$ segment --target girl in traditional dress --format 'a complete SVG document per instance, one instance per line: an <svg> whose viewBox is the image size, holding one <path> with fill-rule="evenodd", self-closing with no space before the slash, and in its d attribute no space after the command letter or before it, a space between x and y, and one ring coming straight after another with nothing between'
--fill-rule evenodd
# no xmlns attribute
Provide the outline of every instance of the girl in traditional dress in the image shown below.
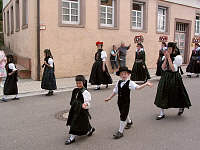
<svg viewBox="0 0 200 150"><path fill-rule="evenodd" d="M187 76L190 77L193 75L191 74L196 74L196 77L199 77L200 69L200 47L198 43L195 43L195 48L192 52L189 64L186 69L186 72L188 72Z"/></svg>
<svg viewBox="0 0 200 150"><path fill-rule="evenodd" d="M108 86L108 84L112 84L112 79L109 73L108 74L108 70L106 64L106 60L107 56L106 52L102 49L103 45L103 42L98 42L100 41L96 42L97 49L98 49L95 55L95 61L92 67L92 70L90 76L89 83L93 84L91 85L96 85L96 90L100 90L100 85L102 84L106 85L106 89Z"/></svg>
<svg viewBox="0 0 200 150"><path fill-rule="evenodd" d="M45 57L43 66L41 67L44 67L44 70L42 79L41 88L47 90L49 90L48 94L45 95L47 96L52 96L53 94L53 90L56 90L57 88L56 84L56 80L54 72L55 72L55 68L52 54L51 53L50 49L45 49L44 52Z"/></svg>
<svg viewBox="0 0 200 150"><path fill-rule="evenodd" d="M162 65L163 61L164 51L168 48L165 46L167 46L165 42L162 42L161 49L159 51L159 56L157 62L157 67L156 74L157 76L161 76L162 70Z"/></svg>
<svg viewBox="0 0 200 150"><path fill-rule="evenodd" d="M3 50L0 50L0 86L3 87L2 78L6 77L6 71L5 67L6 63L6 58L5 54Z"/></svg>
<svg viewBox="0 0 200 150"><path fill-rule="evenodd" d="M160 115L155 119L159 120L165 118L164 109L173 108L179 108L179 110L178 115L182 115L184 111L184 108L189 108L191 105L189 97L183 83L182 78L179 72L178 68L181 66L182 62L182 56L180 55L174 55L174 51L176 47L176 43L170 42L168 44L168 49L164 54L165 57L162 66L163 72L161 76L161 78L158 85L157 92L154 104L158 107L161 108Z"/></svg>
<svg viewBox="0 0 200 150"><path fill-rule="evenodd" d="M131 76L131 80L136 81L144 81L146 82L149 78L150 80L150 75L148 71L147 67L145 63L145 53L143 45L140 43L138 43L137 46L135 60L135 62L132 69Z"/></svg>
<svg viewBox="0 0 200 150"><path fill-rule="evenodd" d="M4 89L3 91L4 95L2 99L2 101L6 102L7 101L6 98L7 95L15 95L15 98L14 96L13 100L17 100L19 99L18 96L18 91L17 82L18 80L17 75L17 71L16 67L14 63L14 59L12 55L7 55L7 62L5 68L6 66L7 75L4 85Z"/></svg>
<svg viewBox="0 0 200 150"><path fill-rule="evenodd" d="M68 145L74 142L75 142L75 137L84 135L91 136L95 130L96 129L92 127L89 121L90 118L91 120L91 117L88 110L89 110L90 106L91 99L91 95L87 90L85 86L86 86L86 81L84 76L82 75L77 75L75 79L77 87L73 90L70 104L71 106L69 113L68 119L66 125L70 127L69 136L70 137L66 140L65 144Z"/></svg>

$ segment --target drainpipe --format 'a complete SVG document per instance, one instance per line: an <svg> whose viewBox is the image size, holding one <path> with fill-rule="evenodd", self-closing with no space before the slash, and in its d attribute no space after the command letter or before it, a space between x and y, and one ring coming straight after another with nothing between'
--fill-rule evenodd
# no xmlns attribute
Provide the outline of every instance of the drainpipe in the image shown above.
<svg viewBox="0 0 200 150"><path fill-rule="evenodd" d="M37 0L37 81L41 80L40 79L40 70L41 72L40 68L41 69L40 65L41 67L40 58L40 0Z"/></svg>

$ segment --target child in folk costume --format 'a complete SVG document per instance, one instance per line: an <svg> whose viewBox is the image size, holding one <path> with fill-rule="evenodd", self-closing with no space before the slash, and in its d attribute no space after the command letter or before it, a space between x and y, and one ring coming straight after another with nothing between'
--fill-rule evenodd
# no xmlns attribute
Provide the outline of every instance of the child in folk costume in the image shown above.
<svg viewBox="0 0 200 150"><path fill-rule="evenodd" d="M53 94L53 90L56 90L57 88L56 84L56 80L54 72L55 72L55 68L52 54L51 53L50 49L45 49L44 52L45 57L43 66L41 66L45 68L44 69L41 85L41 88L47 90L49 90L48 94L45 95L47 96L52 96Z"/></svg>
<svg viewBox="0 0 200 150"><path fill-rule="evenodd" d="M159 56L157 62L157 67L156 74L157 76L161 76L162 70L162 65L163 61L164 51L167 50L167 46L165 42L162 42L161 49L159 51Z"/></svg>
<svg viewBox="0 0 200 150"><path fill-rule="evenodd" d="M118 56L119 52L116 46L114 45L113 44L113 49L111 50L110 57L111 66L112 68L112 72L114 73L115 68L117 71L118 67Z"/></svg>
<svg viewBox="0 0 200 150"><path fill-rule="evenodd" d="M114 139L118 139L122 137L123 137L123 133L124 129L129 129L133 123L129 116L130 100L130 91L133 90L139 90L147 86L151 86L150 87L153 85L149 82L145 82L147 83L141 85L137 85L135 82L128 79L130 75L131 71L126 67L120 67L118 72L116 72L116 75L120 76L121 80L118 81L113 91L112 95L105 99L105 101L107 101L111 100L114 96L118 94L118 105L120 113L120 127L118 131L113 135L114 137Z"/></svg>
<svg viewBox="0 0 200 150"><path fill-rule="evenodd" d="M89 83L91 83L93 85L97 85L95 89L98 90L100 90L100 85L102 84L106 85L106 89L108 86L108 84L112 84L112 79L109 73L108 74L108 70L106 64L106 60L107 56L106 52L102 49L103 45L103 42L98 42L100 41L96 42L97 49L98 49L95 55L95 61L92 67L92 70L90 76Z"/></svg>
<svg viewBox="0 0 200 150"><path fill-rule="evenodd" d="M86 87L86 81L84 76L82 75L77 75L75 79L76 81L77 88L74 89L72 93L71 102L70 101L71 108L69 112L68 120L66 125L70 127L69 135L70 135L68 139L66 140L65 144L68 145L74 142L75 142L75 137L84 135L91 136L95 130L90 124L89 119L91 119L91 117L89 113L90 104L91 100L91 96L90 94L85 87Z"/></svg>
<svg viewBox="0 0 200 150"><path fill-rule="evenodd" d="M6 102L7 101L6 98L7 95L15 95L15 98L14 96L13 100L17 100L19 99L18 96L18 89L17 82L18 80L17 75L17 71L16 67L14 63L14 59L12 55L7 55L7 62L5 68L6 66L7 75L4 85L4 89L3 91L4 95L2 99L2 101Z"/></svg>
<svg viewBox="0 0 200 150"><path fill-rule="evenodd" d="M160 115L155 119L158 120L165 118L164 109L173 108L179 108L179 110L178 115L182 115L184 111L184 108L189 108L191 105L189 98L189 97L183 83L182 78L178 70L182 63L182 56L180 55L174 55L174 51L176 47L175 43L169 41L168 45L168 49L164 54L165 57L162 66L163 72L161 76L161 78L158 85L157 92L154 104L158 107L161 108Z"/></svg>
<svg viewBox="0 0 200 150"><path fill-rule="evenodd" d="M200 47L198 43L195 43L195 48L192 52L189 64L186 69L186 72L188 72L187 76L190 77L191 77L191 76L193 73L196 74L196 77L199 77L200 69Z"/></svg>
<svg viewBox="0 0 200 150"><path fill-rule="evenodd" d="M146 82L149 78L150 80L150 75L147 68L145 61L145 53L143 45L140 43L138 43L137 46L135 60L132 70L131 75L131 80L136 81L144 81Z"/></svg>

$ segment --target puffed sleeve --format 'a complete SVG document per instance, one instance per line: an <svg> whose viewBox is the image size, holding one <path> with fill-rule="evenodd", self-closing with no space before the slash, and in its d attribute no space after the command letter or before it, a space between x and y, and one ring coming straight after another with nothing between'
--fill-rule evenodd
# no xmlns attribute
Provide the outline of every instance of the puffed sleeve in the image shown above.
<svg viewBox="0 0 200 150"><path fill-rule="evenodd" d="M91 94L86 90L83 92L84 104L88 104L87 105L86 109L89 109L91 105L90 103L91 101Z"/></svg>
<svg viewBox="0 0 200 150"><path fill-rule="evenodd" d="M173 64L176 72L177 70L178 72L178 66L179 68L182 64L183 60L181 55L177 55L179 56L176 56L173 62Z"/></svg>
<svg viewBox="0 0 200 150"><path fill-rule="evenodd" d="M102 51L101 53L101 57L102 61L106 61L107 55L105 51Z"/></svg>
<svg viewBox="0 0 200 150"><path fill-rule="evenodd" d="M17 70L14 64L12 63L11 62L8 66L9 66L9 69L13 70L11 71L16 71Z"/></svg>
<svg viewBox="0 0 200 150"><path fill-rule="evenodd" d="M130 90L134 90L138 87L140 86L133 81L130 81L129 84L129 88Z"/></svg>
<svg viewBox="0 0 200 150"><path fill-rule="evenodd" d="M113 90L113 93L118 94L118 82L120 81L118 81L115 86Z"/></svg>
<svg viewBox="0 0 200 150"><path fill-rule="evenodd" d="M52 67L53 67L53 64L54 62L52 58L49 58L48 60L48 64Z"/></svg>

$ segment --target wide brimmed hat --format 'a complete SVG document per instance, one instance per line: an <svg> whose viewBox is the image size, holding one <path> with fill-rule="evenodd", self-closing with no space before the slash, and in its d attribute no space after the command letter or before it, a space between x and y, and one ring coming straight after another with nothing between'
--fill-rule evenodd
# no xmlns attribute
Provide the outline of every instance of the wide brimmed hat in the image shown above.
<svg viewBox="0 0 200 150"><path fill-rule="evenodd" d="M177 44L173 42L169 42L167 46L168 47L172 47L173 49L176 45Z"/></svg>
<svg viewBox="0 0 200 150"><path fill-rule="evenodd" d="M97 41L96 43L96 47L98 45L103 45L103 42L101 41Z"/></svg>
<svg viewBox="0 0 200 150"><path fill-rule="evenodd" d="M116 73L117 76L119 76L121 72L126 72L131 73L131 70L128 69L128 67L120 67L118 71Z"/></svg>

